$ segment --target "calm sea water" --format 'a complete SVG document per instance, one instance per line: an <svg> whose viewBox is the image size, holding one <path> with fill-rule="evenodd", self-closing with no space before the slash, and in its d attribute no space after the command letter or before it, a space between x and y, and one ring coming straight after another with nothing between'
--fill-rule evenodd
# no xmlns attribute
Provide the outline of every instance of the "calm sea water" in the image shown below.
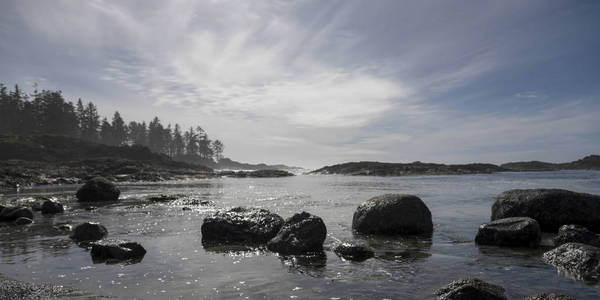
<svg viewBox="0 0 600 300"><path fill-rule="evenodd" d="M271 179L215 179L187 182L171 182L156 184L121 184L122 201L87 212L72 198L77 186L62 186L27 189L20 192L4 191L1 202L25 202L37 195L58 196L68 207L64 214L45 216L35 212L35 223L30 226L0 225L0 273L19 280L50 283L71 286L93 294L128 299L195 299L199 298L260 299L431 299L434 290L459 277L472 276L503 286L509 297L517 299L539 292L559 292L581 299L600 299L600 286L588 285L565 277L541 260L542 250L507 249L477 246L473 242L478 226L489 220L495 196L506 190L516 188L563 188L580 192L600 194L600 171L561 171L530 173L504 173L484 175L392 177L301 176ZM301 257L282 257L261 249L238 249L206 248L202 245L200 228L204 217L216 210L240 205L266 208L286 218L303 210L322 217L328 229L324 256L308 259ZM386 193L408 193L420 196L432 211L435 231L431 239L394 237L390 238L376 238L353 235L351 229L352 214L358 205L371 197ZM88 251L71 242L67 235L51 227L66 222L76 225L85 221L97 221L106 226L111 237L122 237L140 242L148 251L142 262L135 264L94 264ZM363 262L343 261L330 250L339 240L354 240L369 243L376 251L376 257ZM191 205L185 200L166 203L148 203L143 197L157 194L184 194L191 198L215 202L212 206ZM181 210L185 205L193 210Z"/></svg>

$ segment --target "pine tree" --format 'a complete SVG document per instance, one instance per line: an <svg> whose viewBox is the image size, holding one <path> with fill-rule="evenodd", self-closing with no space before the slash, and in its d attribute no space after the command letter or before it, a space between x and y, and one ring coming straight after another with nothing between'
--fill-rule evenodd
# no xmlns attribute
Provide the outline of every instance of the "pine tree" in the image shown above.
<svg viewBox="0 0 600 300"><path fill-rule="evenodd" d="M100 143L102 143L108 145L113 145L114 143L112 128L111 124L109 123L106 117L102 119L102 122L100 128Z"/></svg>
<svg viewBox="0 0 600 300"><path fill-rule="evenodd" d="M127 126L126 126L124 121L121 117L118 111L115 111L115 112L113 116L111 124L112 132L112 141L111 145L119 146L124 145L127 139Z"/></svg>
<svg viewBox="0 0 600 300"><path fill-rule="evenodd" d="M185 149L185 145L183 137L182 137L180 128L179 124L175 124L175 126L173 136L173 140L172 145L173 143L173 157L178 158L182 157L184 154Z"/></svg>
<svg viewBox="0 0 600 300"><path fill-rule="evenodd" d="M223 157L224 145L221 141L217 139L218 140L213 141L211 147L213 151L216 162L219 162Z"/></svg>

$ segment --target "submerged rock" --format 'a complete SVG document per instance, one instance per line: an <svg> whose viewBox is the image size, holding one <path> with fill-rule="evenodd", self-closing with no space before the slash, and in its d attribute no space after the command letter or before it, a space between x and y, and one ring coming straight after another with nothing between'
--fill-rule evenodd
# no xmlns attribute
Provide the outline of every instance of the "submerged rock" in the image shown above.
<svg viewBox="0 0 600 300"><path fill-rule="evenodd" d="M266 244L269 250L283 254L300 254L312 252L322 251L322 247L327 233L323 220L319 217L306 212L298 213L287 219L275 237Z"/></svg>
<svg viewBox="0 0 600 300"><path fill-rule="evenodd" d="M91 179L78 189L76 195L79 201L86 202L111 201L117 201L120 194L120 191L113 183L102 177L95 177Z"/></svg>
<svg viewBox="0 0 600 300"><path fill-rule="evenodd" d="M439 300L506 300L505 291L503 287L485 282L477 278L462 278L452 282L435 292Z"/></svg>
<svg viewBox="0 0 600 300"><path fill-rule="evenodd" d="M265 209L237 207L226 211L219 211L205 218L201 227L202 237L202 242L230 242L253 243L265 243L275 236L284 222L283 218Z"/></svg>
<svg viewBox="0 0 600 300"><path fill-rule="evenodd" d="M521 190L517 189L503 192L497 196L496 200L492 208L492 220L513 217L529 217L535 219L539 224L542 231L556 232L560 226L570 224L582 225L593 231L600 232L600 196L558 189L533 189Z"/></svg>
<svg viewBox="0 0 600 300"><path fill-rule="evenodd" d="M577 300L574 298L566 295L551 293L541 293L539 294L533 295L526 298L524 299L527 300Z"/></svg>
<svg viewBox="0 0 600 300"><path fill-rule="evenodd" d="M62 213L64 212L64 208L62 204L57 202L53 200L47 200L45 201L44 201L40 209L42 213L47 214Z"/></svg>
<svg viewBox="0 0 600 300"><path fill-rule="evenodd" d="M147 197L148 200L152 202L167 202L176 200L182 196L176 195L159 195L157 196L153 196Z"/></svg>
<svg viewBox="0 0 600 300"><path fill-rule="evenodd" d="M96 261L115 260L119 261L126 260L134 260L143 258L146 253L146 251L139 243L132 241L122 239L108 238L90 243L91 249L91 256Z"/></svg>
<svg viewBox="0 0 600 300"><path fill-rule="evenodd" d="M564 225L559 228L558 234L553 240L555 245L559 246L563 244L571 242L576 243L581 243L591 245L596 247L600 247L600 235L594 233L590 231L586 228L582 226L576 225Z"/></svg>
<svg viewBox="0 0 600 300"><path fill-rule="evenodd" d="M16 219L14 223L17 225L25 225L33 223L33 220L29 218L25 217L20 217Z"/></svg>
<svg viewBox="0 0 600 300"><path fill-rule="evenodd" d="M368 259L374 257L374 250L366 246L349 243L342 243L334 248L334 252L339 256L347 260L359 261L363 261Z"/></svg>
<svg viewBox="0 0 600 300"><path fill-rule="evenodd" d="M554 266L559 270L576 279L593 282L597 282L600 278L600 248L579 243L567 243L543 254L543 260Z"/></svg>
<svg viewBox="0 0 600 300"><path fill-rule="evenodd" d="M413 195L397 194L388 194L380 196L374 197L359 206L353 215L352 228L358 232L369 234L430 234L433 230L433 226L431 212L422 200L418 197Z"/></svg>
<svg viewBox="0 0 600 300"><path fill-rule="evenodd" d="M30 208L24 207L4 207L0 212L0 221L14 221L21 217L24 217L29 219L33 219L33 212Z"/></svg>
<svg viewBox="0 0 600 300"><path fill-rule="evenodd" d="M529 247L534 248L539 246L541 239L541 232L538 223L533 219L526 217L514 217L510 218L500 219L488 223L482 224L479 228L475 241L477 244L484 245L491 245L511 247Z"/></svg>
<svg viewBox="0 0 600 300"><path fill-rule="evenodd" d="M71 235L71 238L77 241L90 241L99 240L107 236L108 232L106 228L102 225L98 223L92 222L86 222L75 227Z"/></svg>

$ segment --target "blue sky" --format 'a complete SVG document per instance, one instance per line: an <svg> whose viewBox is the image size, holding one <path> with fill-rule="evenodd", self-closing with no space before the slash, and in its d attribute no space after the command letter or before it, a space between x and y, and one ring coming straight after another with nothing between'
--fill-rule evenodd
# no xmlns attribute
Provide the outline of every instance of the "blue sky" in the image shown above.
<svg viewBox="0 0 600 300"><path fill-rule="evenodd" d="M157 115L165 123L179 123L185 127L200 124L212 137L225 141L225 155L246 162L283 163L311 167L357 160L400 162L420 161L454 163L479 162L498 163L521 160L569 161L600 151L600 1L99 1L27 1L5 1L0 14L0 82L60 90L69 98L95 102L105 116L119 110L126 120L148 120Z"/></svg>

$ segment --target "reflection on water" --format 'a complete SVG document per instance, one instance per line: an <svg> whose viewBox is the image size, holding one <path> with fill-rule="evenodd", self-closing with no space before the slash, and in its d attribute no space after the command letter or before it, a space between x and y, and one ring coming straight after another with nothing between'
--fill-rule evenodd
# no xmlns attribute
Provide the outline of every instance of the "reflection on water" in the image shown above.
<svg viewBox="0 0 600 300"><path fill-rule="evenodd" d="M73 196L77 186L56 186L21 189L18 193L3 190L0 204L32 205L42 197L56 197L66 208L65 213L47 216L34 211L34 223L25 227L0 222L0 273L20 280L51 283L69 286L109 297L154 299L175 298L255 298L278 299L285 298L312 299L316 298L431 299L433 290L459 277L472 276L503 285L509 297L517 299L539 292L560 292L581 299L594 299L600 296L600 289L562 275L540 259L544 249L513 249L474 245L473 239L480 224L489 221L494 196L505 190L516 188L564 188L581 192L600 194L600 171L561 171L541 173L507 173L484 175L394 177L301 176L271 179L233 178L181 182L121 184L121 201L111 203L78 203ZM260 246L220 245L203 244L200 228L204 218L218 209L226 209L237 206L252 206L269 209L285 218L304 210L322 217L328 230L323 252L305 256L279 256ZM385 193L408 193L420 196L432 211L435 230L432 236L408 237L404 236L384 237L353 234L351 228L352 215L359 204L373 196ZM108 228L109 237L129 239L140 243L148 251L140 263L94 264L88 249L82 248L69 239L68 225L74 226L87 221L99 222ZM370 246L375 252L375 257L362 262L345 261L331 251L339 241L350 241Z"/></svg>

